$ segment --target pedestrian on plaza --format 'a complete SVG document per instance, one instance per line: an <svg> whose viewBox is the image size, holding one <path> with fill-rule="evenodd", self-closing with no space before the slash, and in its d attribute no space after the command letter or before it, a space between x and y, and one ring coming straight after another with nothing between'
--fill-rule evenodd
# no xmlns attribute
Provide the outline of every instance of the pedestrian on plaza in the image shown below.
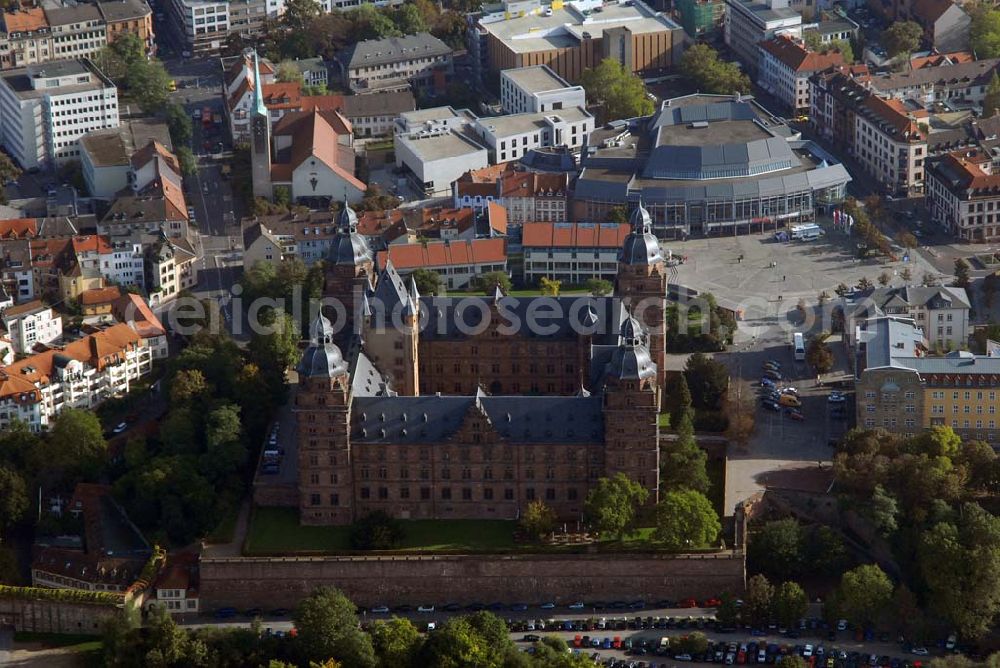
<svg viewBox="0 0 1000 668"><path fill-rule="evenodd" d="M782 279L784 283L785 279L786 281L786 277L784 274Z"/></svg>

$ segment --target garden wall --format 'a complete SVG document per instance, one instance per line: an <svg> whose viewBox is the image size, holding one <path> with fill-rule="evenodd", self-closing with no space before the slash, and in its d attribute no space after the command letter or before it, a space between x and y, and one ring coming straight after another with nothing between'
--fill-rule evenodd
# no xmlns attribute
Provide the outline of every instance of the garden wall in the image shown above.
<svg viewBox="0 0 1000 668"><path fill-rule="evenodd" d="M202 558L200 570L200 593L203 611L221 607L292 607L319 585L337 587L360 606L432 603L555 602L606 600L709 598L725 591L742 592L746 583L743 551L725 551L711 554L677 555L610 553L587 555L451 555L363 557L256 557Z"/></svg>
<svg viewBox="0 0 1000 668"><path fill-rule="evenodd" d="M44 633L85 634L100 635L104 619L119 613L116 605L89 604L50 600L31 600L11 598L0 598L0 626L11 623L18 632L24 631Z"/></svg>

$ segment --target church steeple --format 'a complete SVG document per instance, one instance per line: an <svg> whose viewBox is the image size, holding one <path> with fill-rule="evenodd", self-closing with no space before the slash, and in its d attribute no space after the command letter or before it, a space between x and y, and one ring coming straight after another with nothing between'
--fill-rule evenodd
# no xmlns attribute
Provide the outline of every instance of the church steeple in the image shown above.
<svg viewBox="0 0 1000 668"><path fill-rule="evenodd" d="M268 113L264 100L263 93L263 83L260 74L258 54L255 49L253 58L254 74L253 72L254 82L254 112L266 117Z"/></svg>
<svg viewBox="0 0 1000 668"><path fill-rule="evenodd" d="M264 83L260 74L259 58L255 49L253 55L253 107L250 113L252 184L253 196L271 199L272 195L271 168L271 131L269 113L264 102L263 91Z"/></svg>

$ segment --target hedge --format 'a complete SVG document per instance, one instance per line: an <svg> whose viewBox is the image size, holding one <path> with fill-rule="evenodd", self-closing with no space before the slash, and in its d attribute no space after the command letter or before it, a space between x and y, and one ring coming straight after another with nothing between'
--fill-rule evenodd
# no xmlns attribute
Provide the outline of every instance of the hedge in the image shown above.
<svg viewBox="0 0 1000 668"><path fill-rule="evenodd" d="M0 585L0 598L28 600L46 600L71 603L108 605L119 605L123 603L123 597L119 594L109 592L89 591L70 589L54 589L35 587L23 587Z"/></svg>

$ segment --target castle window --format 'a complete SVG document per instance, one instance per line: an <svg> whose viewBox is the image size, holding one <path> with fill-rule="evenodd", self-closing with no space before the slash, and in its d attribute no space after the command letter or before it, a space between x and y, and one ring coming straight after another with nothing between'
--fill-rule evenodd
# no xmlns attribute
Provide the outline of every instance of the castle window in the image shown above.
<svg viewBox="0 0 1000 668"><path fill-rule="evenodd" d="M525 471L525 478L529 480L533 480L535 476L533 468L527 468Z"/></svg>
<svg viewBox="0 0 1000 668"><path fill-rule="evenodd" d="M568 500L573 501L577 500L578 496L578 492L576 488L569 488L567 491L567 496Z"/></svg>
<svg viewBox="0 0 1000 668"><path fill-rule="evenodd" d="M472 489L470 488L463 488L462 491L462 499L467 501L472 499Z"/></svg>
<svg viewBox="0 0 1000 668"><path fill-rule="evenodd" d="M451 491L451 487L445 487L441 489L441 500L449 500L452 498Z"/></svg>
<svg viewBox="0 0 1000 668"><path fill-rule="evenodd" d="M425 467L420 469L420 479L424 480L428 480L430 476L429 475L429 471L430 470Z"/></svg>
<svg viewBox="0 0 1000 668"><path fill-rule="evenodd" d="M530 501L535 499L535 489L533 488L526 488L525 493L526 499Z"/></svg>
<svg viewBox="0 0 1000 668"><path fill-rule="evenodd" d="M463 467L461 475L463 480L466 480L471 479L471 469L468 467Z"/></svg>
<svg viewBox="0 0 1000 668"><path fill-rule="evenodd" d="M321 496L318 494L311 494L310 499L310 505L317 506L321 504Z"/></svg>
<svg viewBox="0 0 1000 668"><path fill-rule="evenodd" d="M370 489L367 487L361 487L360 490L360 498L363 499L369 499L370 497Z"/></svg>
<svg viewBox="0 0 1000 668"><path fill-rule="evenodd" d="M420 491L421 500L429 500L431 496L431 489L428 487L422 487Z"/></svg>
<svg viewBox="0 0 1000 668"><path fill-rule="evenodd" d="M400 477L404 479L409 478L409 471L408 467L404 467L406 466L400 468Z"/></svg>
<svg viewBox="0 0 1000 668"><path fill-rule="evenodd" d="M363 467L361 470L361 479L364 480L368 480L370 477L370 471L367 467Z"/></svg>
<svg viewBox="0 0 1000 668"><path fill-rule="evenodd" d="M410 491L409 487L401 487L399 490L399 497L402 499L410 499Z"/></svg>
<svg viewBox="0 0 1000 668"><path fill-rule="evenodd" d="M556 496L556 490L553 488L547 488L546 491L546 499L550 501L551 501L555 500Z"/></svg>
<svg viewBox="0 0 1000 668"><path fill-rule="evenodd" d="M402 350L403 349L403 345L402 341L395 341L394 344L394 349L398 350Z"/></svg>
<svg viewBox="0 0 1000 668"><path fill-rule="evenodd" d="M507 500L513 500L514 498L514 490L511 488L505 488L504 493L504 499Z"/></svg>
<svg viewBox="0 0 1000 668"><path fill-rule="evenodd" d="M442 469L441 474L442 479L448 480L451 476L450 475L450 469L446 467Z"/></svg>
<svg viewBox="0 0 1000 668"><path fill-rule="evenodd" d="M339 494L335 493L329 495L330 505L334 506L338 506L339 504Z"/></svg>
<svg viewBox="0 0 1000 668"><path fill-rule="evenodd" d="M387 477L387 468L383 466L379 467L378 474L379 479L386 479Z"/></svg>
<svg viewBox="0 0 1000 668"><path fill-rule="evenodd" d="M318 456L316 455L310 455L310 465L315 466L319 465L318 464Z"/></svg>
<svg viewBox="0 0 1000 668"><path fill-rule="evenodd" d="M483 492L483 496L484 500L493 500L493 489L491 488L484 488Z"/></svg>
<svg viewBox="0 0 1000 668"><path fill-rule="evenodd" d="M380 500L384 500L388 499L388 489L385 487L379 487L378 490L378 497Z"/></svg>
<svg viewBox="0 0 1000 668"><path fill-rule="evenodd" d="M484 480L493 480L493 472L491 466L484 467L483 476Z"/></svg>
<svg viewBox="0 0 1000 668"><path fill-rule="evenodd" d="M550 467L546 469L546 475L545 473L546 480L554 480L555 478L555 469L551 467Z"/></svg>
<svg viewBox="0 0 1000 668"><path fill-rule="evenodd" d="M503 476L504 480L513 480L513 468L511 467L505 467Z"/></svg>
<svg viewBox="0 0 1000 668"><path fill-rule="evenodd" d="M316 485L314 484L319 484L319 475L314 473L310 475L310 483Z"/></svg>
<svg viewBox="0 0 1000 668"><path fill-rule="evenodd" d="M334 485L338 483L338 476L336 473L332 473L331 475L330 473L330 484L334 484Z"/></svg>

